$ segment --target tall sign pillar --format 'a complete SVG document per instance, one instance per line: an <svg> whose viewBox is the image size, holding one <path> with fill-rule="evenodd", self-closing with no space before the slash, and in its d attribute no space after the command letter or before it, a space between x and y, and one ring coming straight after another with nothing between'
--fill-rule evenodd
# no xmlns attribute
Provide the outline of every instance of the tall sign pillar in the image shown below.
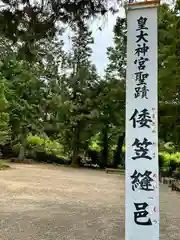
<svg viewBox="0 0 180 240"><path fill-rule="evenodd" d="M145 1L137 2L131 1L128 6L127 21L127 69L126 92L126 173L126 189L125 232L125 240L159 240L159 180L158 157L158 104L157 89L158 87L157 74L157 9L160 1Z"/></svg>

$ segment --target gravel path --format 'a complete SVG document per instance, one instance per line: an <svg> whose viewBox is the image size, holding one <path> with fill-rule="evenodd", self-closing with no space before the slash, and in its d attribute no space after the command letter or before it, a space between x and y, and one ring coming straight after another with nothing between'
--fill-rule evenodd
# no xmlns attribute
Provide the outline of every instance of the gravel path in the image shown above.
<svg viewBox="0 0 180 240"><path fill-rule="evenodd" d="M0 240L124 240L124 224L123 220L124 210L124 178L116 175L107 175L106 173L98 171L73 169L65 167L57 167L49 165L19 165L13 164L11 170L0 171ZM180 213L179 209L180 203L180 194L171 191L165 186L161 186L161 240L180 240Z"/></svg>

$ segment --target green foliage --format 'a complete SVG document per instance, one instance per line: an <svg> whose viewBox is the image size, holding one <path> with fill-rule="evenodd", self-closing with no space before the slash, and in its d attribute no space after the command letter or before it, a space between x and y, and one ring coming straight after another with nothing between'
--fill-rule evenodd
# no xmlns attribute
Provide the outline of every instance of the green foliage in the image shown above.
<svg viewBox="0 0 180 240"><path fill-rule="evenodd" d="M106 70L106 74L108 79L111 78L121 80L125 80L126 73L125 75L126 69L126 54L127 34L127 25L126 18L122 18L118 17L116 23L114 27L114 47L109 47L107 50L107 54L109 59L109 63Z"/></svg>
<svg viewBox="0 0 180 240"><path fill-rule="evenodd" d="M26 155L27 156L36 157L36 154L39 153L44 153L48 155L51 155L56 157L63 158L67 157L65 153L64 155L64 149L62 145L58 142L54 140L51 140L47 137L43 137L35 135L31 135L27 137ZM13 151L17 153L18 153L20 148L20 144L15 144L13 147ZM42 160L43 162L43 159Z"/></svg>
<svg viewBox="0 0 180 240"><path fill-rule="evenodd" d="M180 152L172 153L164 152L160 152L159 155L159 163L161 168L164 169L165 169L171 172L178 170L178 169L180 166Z"/></svg>
<svg viewBox="0 0 180 240"><path fill-rule="evenodd" d="M164 147L167 152L171 153L175 152L175 147L174 143L170 142L168 142L164 144Z"/></svg>
<svg viewBox="0 0 180 240"><path fill-rule="evenodd" d="M17 143L12 145L12 150L16 157L18 155L20 148L20 143L19 142Z"/></svg>
<svg viewBox="0 0 180 240"><path fill-rule="evenodd" d="M166 168L169 167L170 163L170 157L171 155L169 153L165 152L160 152L159 155L159 157L161 164L160 163L161 166Z"/></svg>
<svg viewBox="0 0 180 240"><path fill-rule="evenodd" d="M10 167L7 161L3 160L0 160L0 170L2 170L6 169Z"/></svg>
<svg viewBox="0 0 180 240"><path fill-rule="evenodd" d="M179 37L180 29L179 0L174 2L176 6L172 7L167 4L160 5L159 14L159 44L158 48L159 76L159 116L160 114L159 123L159 137L166 142L174 142L177 148L180 142L179 128L180 130L179 119L179 106L180 101L179 97L180 83L180 60L179 56L180 48L180 41ZM171 79L171 81L168 80Z"/></svg>
<svg viewBox="0 0 180 240"><path fill-rule="evenodd" d="M20 160L29 155L34 159L41 152L43 157L51 155L55 157L72 157L72 164L77 166L79 157L84 155L89 149L97 158L103 168L110 163L116 166L123 163L124 159L125 104L126 36L127 27L126 18L118 18L114 27L114 46L107 49L107 54L109 61L103 78L99 76L91 57L92 53L94 40L87 24L87 19L99 13L105 13L108 9L105 1L49 1L49 6L46 1L42 1L32 7L32 4L25 1L4 0L5 8L0 8L0 48L1 52L0 61L0 146L5 145L12 142L14 151L16 151ZM159 103L160 149L159 160L161 167L178 169L179 163L180 130L179 117L180 103L179 99L180 81L180 64L179 60L180 44L179 37L180 31L179 0L173 9L166 4L161 5L159 13ZM72 39L72 49L65 51L63 42L61 38L64 25L60 26L62 22L69 25L74 32Z"/></svg>
<svg viewBox="0 0 180 240"><path fill-rule="evenodd" d="M89 147L88 145L89 149L90 149L97 152L101 152L103 148L102 149L100 138L98 133L97 135L93 136L90 140Z"/></svg>
<svg viewBox="0 0 180 240"><path fill-rule="evenodd" d="M9 124L9 114L4 112L1 112L0 115L0 145L2 145L2 146L9 142L11 139L11 132Z"/></svg>
<svg viewBox="0 0 180 240"><path fill-rule="evenodd" d="M94 107L94 103L93 94L99 78L96 72L96 68L92 64L90 57L92 53L92 47L93 39L87 25L80 29L77 25L74 31L74 35L72 39L72 49L70 53L71 54L69 58L70 74L64 78L61 84L61 90L63 87L63 91L61 93L62 99L65 104L61 104L63 105L66 112L62 120L61 115L59 121L63 121L64 130L63 132L64 138L72 154L72 164L77 166L78 162L78 157L81 151L87 148L89 138L94 135L93 130L94 118L96 118L96 114L97 112Z"/></svg>
<svg viewBox="0 0 180 240"><path fill-rule="evenodd" d="M0 145L3 146L10 141L11 137L11 130L9 124L9 114L10 113L6 112L8 104L8 102L5 96L5 86L3 82L1 82L0 85Z"/></svg>
<svg viewBox="0 0 180 240"><path fill-rule="evenodd" d="M31 61L35 61L38 49L37 44L38 43L45 39L52 39L55 35L60 33L65 25L73 26L77 24L82 27L86 22L88 18L94 17L98 14L104 15L108 10L114 11L112 7L109 10L107 2L109 1L99 0L80 1L72 0L74 1L64 0L38 1L20 0L16 1L12 0L2 0L1 3L4 6L0 8L0 33L12 42L12 45L16 45L16 50L20 58L24 60Z"/></svg>
<svg viewBox="0 0 180 240"><path fill-rule="evenodd" d="M122 98L124 98L124 83L120 84L115 80L103 81L97 74L96 67L92 62L91 58L94 39L87 23L89 18L96 16L100 14L104 15L108 10L115 11L112 7L109 9L107 4L108 0L74 1L40 1L39 3L23 0L16 1L12 0L8 1L3 0L3 6L0 10L0 24L1 42L0 47L2 54L0 58L0 76L5 85L5 89L0 86L0 110L2 113L0 117L1 125L6 129L1 131L3 137L5 132L10 133L14 151L16 151L19 159L22 160L26 156L30 154L34 157L38 151L55 156L68 155L72 156L72 161L73 165L77 164L79 155L87 150L89 144L91 149L100 152L102 151L103 161L107 161L108 151L108 146L115 143L117 139L116 133L123 130L118 130L123 118L119 117L124 108L124 100L119 102L119 96L122 92ZM63 27L69 25L74 32L72 39L72 49L66 53L63 49L63 42L60 38L63 32ZM89 143L92 136L94 136L100 132L100 141ZM2 137L3 144L7 143L10 139L7 141ZM47 138L38 136L48 136ZM111 92L111 96L107 95ZM108 139L112 139L110 143Z"/></svg>
<svg viewBox="0 0 180 240"><path fill-rule="evenodd" d="M62 156L63 156L64 150L62 145L56 141L51 140L48 138L44 138L37 136L29 136L27 140L27 149L32 150L36 152L45 152L47 154L59 157Z"/></svg>
<svg viewBox="0 0 180 240"><path fill-rule="evenodd" d="M180 17L178 13L177 8L170 8L170 6L166 4L163 4L160 9L159 16L159 53L159 58L158 56L159 62L159 99L163 104L166 100L166 103L172 103L172 101L177 102L178 99L177 92L179 92L180 83L179 80L180 73L179 62L179 51L180 43L179 38L180 24L179 26ZM171 79L171 81L168 80Z"/></svg>

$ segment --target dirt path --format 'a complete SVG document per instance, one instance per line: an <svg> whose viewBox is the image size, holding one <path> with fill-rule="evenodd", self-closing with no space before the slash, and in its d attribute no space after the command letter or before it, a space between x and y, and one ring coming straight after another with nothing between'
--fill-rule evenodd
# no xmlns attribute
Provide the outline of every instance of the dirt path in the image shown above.
<svg viewBox="0 0 180 240"><path fill-rule="evenodd" d="M88 170L71 169L64 167L56 167L45 165L13 165L13 169L0 172L0 240L96 240L120 240L124 239L123 235L124 229L123 217L124 213L124 182L123 178L115 175L108 175L103 172ZM161 209L162 213L161 230L161 239L166 240L179 240L180 232L180 213L179 209L180 203L180 194L175 193L170 191L166 186L161 186Z"/></svg>

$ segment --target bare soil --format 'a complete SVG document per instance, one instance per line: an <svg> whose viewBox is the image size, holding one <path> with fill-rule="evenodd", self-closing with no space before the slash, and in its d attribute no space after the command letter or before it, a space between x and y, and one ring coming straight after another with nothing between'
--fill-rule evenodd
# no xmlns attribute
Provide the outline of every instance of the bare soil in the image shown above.
<svg viewBox="0 0 180 240"><path fill-rule="evenodd" d="M104 172L82 169L75 169L42 164L34 165L12 164L12 169L5 170L0 172L0 240L124 240L124 176L108 174ZM160 187L161 195L161 240L180 240L180 193L173 192L164 185Z"/></svg>

